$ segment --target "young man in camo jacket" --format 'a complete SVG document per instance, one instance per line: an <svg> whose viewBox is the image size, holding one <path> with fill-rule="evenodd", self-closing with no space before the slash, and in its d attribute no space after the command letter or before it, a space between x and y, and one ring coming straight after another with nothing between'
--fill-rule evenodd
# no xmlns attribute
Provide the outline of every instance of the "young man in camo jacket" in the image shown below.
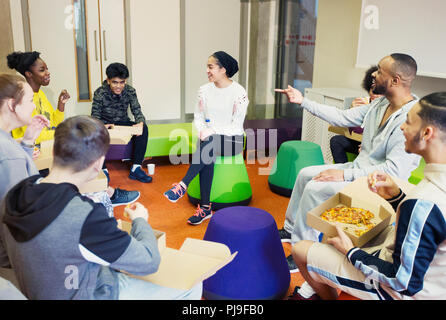
<svg viewBox="0 0 446 320"><path fill-rule="evenodd" d="M132 141L134 148L132 157L133 165L130 171L129 178L146 183L152 182L152 178L146 174L141 167L146 150L148 138L148 129L145 117L142 112L135 89L126 83L129 76L129 70L124 64L118 63L112 63L107 67L106 72L107 78L99 88L95 91L92 106L91 115L100 120L109 128L113 125L143 127L142 135L137 135L132 137ZM128 110L129 106L135 120L132 122L128 116ZM104 172L108 175L107 170L104 163Z"/></svg>

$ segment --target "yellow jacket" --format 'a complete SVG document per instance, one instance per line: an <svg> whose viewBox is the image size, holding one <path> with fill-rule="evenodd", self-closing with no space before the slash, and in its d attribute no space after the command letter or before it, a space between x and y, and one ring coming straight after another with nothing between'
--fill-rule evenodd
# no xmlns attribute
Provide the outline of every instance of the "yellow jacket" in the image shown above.
<svg viewBox="0 0 446 320"><path fill-rule="evenodd" d="M54 133L55 129L64 119L64 112L59 111L57 108L55 111L51 104L42 90L40 90L36 93L34 93L33 101L36 107L32 114L33 117L38 114L44 115L50 122L50 128L44 128L39 136L36 140L36 144L38 144L42 141L50 140L54 139ZM12 138L17 139L23 137L26 130L26 126L25 126L12 130Z"/></svg>

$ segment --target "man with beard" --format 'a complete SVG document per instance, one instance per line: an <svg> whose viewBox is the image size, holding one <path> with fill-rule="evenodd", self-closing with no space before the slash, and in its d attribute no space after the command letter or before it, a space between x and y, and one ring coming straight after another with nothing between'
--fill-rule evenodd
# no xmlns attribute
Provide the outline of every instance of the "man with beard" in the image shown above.
<svg viewBox="0 0 446 320"><path fill-rule="evenodd" d="M422 299L427 300L444 299L446 292L445 264L446 252L446 196L446 92L437 92L424 97L408 112L406 121L400 126L405 138L405 151L423 156L425 160L424 179L406 195L400 189L386 173L374 172L368 176L368 185L371 191L376 193L389 202L397 212L395 226L391 225L377 237L385 240L373 248L368 243L366 248L354 248L350 238L337 226L338 236L328 239L326 244L303 241L297 243L293 248L293 255L306 281L301 288L295 289L293 299L299 300L311 298L337 299L337 288L362 299Z"/></svg>
<svg viewBox="0 0 446 320"><path fill-rule="evenodd" d="M407 113L418 99L411 92L411 85L416 75L417 65L414 59L410 55L395 53L381 59L378 65L378 69L373 75L375 82L374 93L384 95L370 104L346 110L342 110L335 107L320 104L303 97L300 91L290 86L286 89L276 89L276 91L286 94L290 102L299 104L309 112L335 126L346 127L360 126L364 129L361 150L357 158L351 163L315 166L306 167L300 171L296 180L286 213L284 228L278 231L283 242L289 242L293 244L301 240L310 240L317 241L320 233L306 224L306 218L307 212L314 208L344 188L349 182L378 170L402 179L407 180L411 173L419 164L420 156L406 153L404 147L405 139L399 127L405 121ZM290 272L297 272L298 269L291 255L287 257Z"/></svg>

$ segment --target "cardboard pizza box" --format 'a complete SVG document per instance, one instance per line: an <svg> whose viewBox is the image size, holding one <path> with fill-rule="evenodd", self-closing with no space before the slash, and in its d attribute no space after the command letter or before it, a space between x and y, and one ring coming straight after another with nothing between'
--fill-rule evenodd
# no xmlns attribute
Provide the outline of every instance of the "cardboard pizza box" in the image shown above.
<svg viewBox="0 0 446 320"><path fill-rule="evenodd" d="M53 152L54 140L49 140L47 141L42 141L40 144L40 154L38 158L33 160L35 163L38 170L46 169L51 168L53 160ZM107 178L103 171L101 170L98 175L95 179L88 182L81 187L79 191L83 194L88 193L97 192L106 190L108 187L108 183Z"/></svg>
<svg viewBox="0 0 446 320"><path fill-rule="evenodd" d="M179 250L166 247L166 236L165 232L154 230L154 233L158 241L158 246L161 256L161 262L157 272L146 276L138 276L130 275L130 276L148 281L155 284L162 286L184 290L188 290L197 284L212 276L219 270L228 264L234 259L238 252L231 254L230 250L225 244L197 239L187 238L186 239ZM130 233L131 228L131 223L123 220L118 220L118 226L123 230Z"/></svg>
<svg viewBox="0 0 446 320"><path fill-rule="evenodd" d="M104 173L101 169L97 177L93 180L89 181L79 188L79 192L82 194L89 193L98 192L107 190L108 186L108 180L105 174Z"/></svg>
<svg viewBox="0 0 446 320"><path fill-rule="evenodd" d="M33 160L36 166L36 167L39 171L41 170L50 168L52 166L53 158L53 150L54 140L49 140L47 141L42 141L40 144L40 154L38 158Z"/></svg>
<svg viewBox="0 0 446 320"><path fill-rule="evenodd" d="M121 126L115 125L108 129L108 130L110 137L110 144L125 145L129 143L133 135L141 135L144 128L140 127L126 126Z"/></svg>
<svg viewBox="0 0 446 320"><path fill-rule="evenodd" d="M388 210L387 208L380 204L375 204L365 201L358 197L353 197L342 192L339 192L312 210L307 213L307 225L323 233L325 237L332 237L337 236L336 224L341 226L344 231L350 238L356 247L361 247L376 236L389 225L393 212ZM354 231L365 227L358 227L355 225L344 223L327 221L321 218L321 215L324 211L342 205L348 207L354 207L368 210L374 214L374 218L370 220L376 225L373 228L359 236Z"/></svg>
<svg viewBox="0 0 446 320"><path fill-rule="evenodd" d="M343 135L348 138L356 141L361 142L362 140L362 134L359 134L353 131L351 133L348 128L333 126L329 126L328 129L331 132L341 135Z"/></svg>

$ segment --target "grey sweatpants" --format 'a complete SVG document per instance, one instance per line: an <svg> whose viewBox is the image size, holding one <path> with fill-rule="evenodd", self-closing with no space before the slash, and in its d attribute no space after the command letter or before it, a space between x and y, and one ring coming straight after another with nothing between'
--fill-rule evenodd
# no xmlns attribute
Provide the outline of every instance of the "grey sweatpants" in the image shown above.
<svg viewBox="0 0 446 320"><path fill-rule="evenodd" d="M320 232L308 226L306 222L307 213L338 192L350 183L349 181L341 182L316 182L311 179L322 171L329 169L342 169L349 168L351 164L347 163L345 164L339 164L312 166L304 168L298 174L286 212L286 218L284 226L285 230L291 233L291 242L293 244L301 240L311 240L317 242Z"/></svg>

